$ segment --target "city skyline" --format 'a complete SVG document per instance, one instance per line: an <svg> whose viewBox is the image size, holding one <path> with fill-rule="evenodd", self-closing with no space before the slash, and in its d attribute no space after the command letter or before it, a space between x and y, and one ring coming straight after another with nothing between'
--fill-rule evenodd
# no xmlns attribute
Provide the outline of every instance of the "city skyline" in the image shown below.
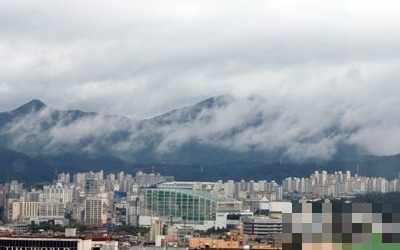
<svg viewBox="0 0 400 250"><path fill-rule="evenodd" d="M52 225L59 231L72 225L86 228L83 234L103 232L112 235L121 228L141 229L146 228L147 233L141 240L159 247L166 243L159 239L168 240L178 245L201 246L210 242L223 248L223 242L229 246L241 249L242 244L234 238L230 241L213 241L198 232L233 231L235 236L246 235L245 240L251 242L254 237L260 237L266 243L276 246L305 243L311 246L322 244L352 244L381 245L397 243L391 235L396 232L380 224L398 226L398 217L392 217L400 208L398 203L382 203L380 199L369 203L362 203L363 196L369 199L379 199L385 196L393 201L399 199L400 179L389 180L352 175L350 171L329 173L325 171L314 171L309 178L286 178L280 187L276 182L264 180L236 181L179 182L174 180L172 176L163 176L157 173L145 173L140 171L133 175L124 172L110 173L90 171L72 174L61 172L52 184L28 189L16 180L0 185L0 205L2 213L3 232L13 232L13 237L24 235L36 235L33 229ZM64 237L57 232L42 230L48 239L54 236ZM361 223L369 224L369 230L360 229ZM343 230L342 225L353 225ZM358 236L359 233L365 234L365 239ZM131 241L125 238L120 240L126 242ZM299 235L304 238L299 242ZM3 233L3 237L11 236ZM136 245L139 239L135 238Z"/></svg>
<svg viewBox="0 0 400 250"><path fill-rule="evenodd" d="M393 0L330 0L274 1L190 0L52 1L0 0L0 174L0 249L20 250L30 248L75 250L114 249L143 249L148 245L164 249L179 247L190 249L345 249L349 248L396 249L400 246L400 139L400 83L400 32L400 2Z"/></svg>

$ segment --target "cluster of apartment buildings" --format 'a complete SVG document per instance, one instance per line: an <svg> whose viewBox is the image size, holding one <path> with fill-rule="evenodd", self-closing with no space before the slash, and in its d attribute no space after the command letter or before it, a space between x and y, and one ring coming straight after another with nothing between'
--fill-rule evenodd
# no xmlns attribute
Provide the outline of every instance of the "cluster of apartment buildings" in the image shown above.
<svg viewBox="0 0 400 250"><path fill-rule="evenodd" d="M43 221L50 221L54 223L63 225L68 224L69 220L73 220L86 225L94 227L100 227L107 223L112 224L135 224L137 221L133 215L131 219L126 214L138 215L138 196L140 188L148 187L157 183L169 181L173 180L173 177L165 176L158 174L148 174L139 172L134 176L122 173L105 175L103 171L96 172L77 173L72 176L72 181L70 174L63 173L58 175L58 180L51 185L45 185L40 189L26 189L23 184L15 180L0 186L0 204L3 209L3 218L7 221L21 223L39 223Z"/></svg>
<svg viewBox="0 0 400 250"><path fill-rule="evenodd" d="M72 220L90 227L106 227L111 228L119 225L150 226L156 217L171 221L197 224L199 229L206 229L213 226L220 227L227 227L226 214L257 211L260 206L260 201L263 197L269 201L280 201L282 197L282 187L274 181L245 181L235 182L231 180L226 182L221 181L213 182L176 182L172 176L164 176L159 174L138 172L134 175L124 173L110 174L105 175L103 171L72 174L64 173L58 175L57 181L50 185L45 185L39 189L32 188L29 190L24 187L23 183L13 180L0 186L0 205L3 209L3 219L9 222L23 224L39 223L44 221L62 225L67 225Z"/></svg>
<svg viewBox="0 0 400 250"><path fill-rule="evenodd" d="M351 175L350 171L329 173L325 171L316 171L307 178L290 177L283 180L281 185L274 181L259 180L237 181L229 180L225 182L221 180L214 182L182 182L174 181L174 177L151 173L144 173L140 171L133 175L122 172L105 175L103 171L72 174L62 172L52 185L45 185L40 189L33 189L27 190L22 184L15 180L0 186L0 204L3 208L3 218L9 222L30 223L39 223L43 221L52 221L59 224L66 225L69 219L93 227L124 225L145 226L151 224L151 217L167 217L172 220L203 224L204 228L215 224L220 213L231 214L243 212L255 213L259 211L262 200L272 201L282 201L282 195L288 193L309 194L321 197L331 196L336 197L352 195L359 193L378 191L385 193L391 191L400 191L400 179L389 180L381 177L374 178L355 175ZM226 222L216 224L221 227L226 227Z"/></svg>
<svg viewBox="0 0 400 250"><path fill-rule="evenodd" d="M123 173L105 175L103 171L72 174L64 173L58 175L58 179L52 185L45 185L39 189L26 189L23 184L15 180L0 186L0 205L3 210L3 220L14 224L14 232L26 230L28 224L44 222L66 225L72 220L93 228L112 228L121 225L144 226L150 228L148 241L164 247L168 242L189 242L187 236L193 234L194 230L206 230L210 228L218 228L241 229L242 234L260 237L267 242L272 241L275 246L281 245L281 232L285 233L284 224L292 225L301 213L293 213L293 204L282 200L282 195L290 193L306 194L316 196L349 196L357 193L377 191L386 192L400 190L400 180L396 179L389 181L384 178L373 178L353 175L348 171L329 174L325 171L312 173L309 178L285 178L280 185L274 181L246 181L188 182L178 182L171 176L164 176L159 174L138 172L134 175ZM192 245L206 246L209 239L191 239ZM294 242L289 230L285 232L290 234L282 242ZM231 236L230 244L243 244L243 238L234 243ZM213 244L224 244L213 240ZM374 233L383 233L376 229ZM323 206L330 208L330 204Z"/></svg>
<svg viewBox="0 0 400 250"><path fill-rule="evenodd" d="M389 192L400 191L400 179L388 180L382 177L367 177L356 174L352 176L350 171L343 172L341 171L337 171L331 174L326 171L316 171L311 174L309 178L291 177L285 178L282 182L282 189L286 192L296 192L300 194L311 194L323 197L328 196L339 197L371 192L380 192L384 193Z"/></svg>

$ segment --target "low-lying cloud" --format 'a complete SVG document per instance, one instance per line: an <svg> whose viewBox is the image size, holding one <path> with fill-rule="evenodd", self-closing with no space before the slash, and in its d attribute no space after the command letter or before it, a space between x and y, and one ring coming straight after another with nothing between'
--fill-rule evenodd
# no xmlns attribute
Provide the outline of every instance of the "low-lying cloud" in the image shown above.
<svg viewBox="0 0 400 250"><path fill-rule="evenodd" d="M374 112L374 102L350 106L345 101L332 104L330 98L327 94L320 102L316 103L304 101L291 107L280 98L272 99L256 96L244 98L231 96L217 96L211 108L203 104L177 110L162 116L146 120L134 120L122 117L93 114L74 119L71 112L61 112L54 121L54 114L58 112L48 108L16 118L1 129L1 135L8 137L9 147L17 151L24 151L29 154L53 154L70 152L95 154L104 153L127 158L149 148L158 156L173 154L183 146L189 143L195 142L206 147L215 147L238 152L258 151L267 154L279 150L282 158L293 160L303 160L313 158L328 160L334 156L341 145L359 147L359 153L364 154L386 155L400 153L400 145L395 141L387 138L396 138L400 131L397 112L388 117L384 113ZM393 104L389 99L386 107L390 111Z"/></svg>
<svg viewBox="0 0 400 250"><path fill-rule="evenodd" d="M13 135L11 140L3 143L15 149L31 149L36 142L41 144L40 153L50 153L56 150L94 152L100 147L124 155L151 149L159 155L167 154L192 141L239 151L258 150L267 152L279 149L284 157L299 159L313 157L328 159L334 155L341 144L358 146L365 153L384 155L400 153L400 144L395 139L399 132L399 102L400 35L398 31L400 5L396 0L382 3L366 0L322 2L318 0L292 1L256 1L246 4L229 1L167 1L152 0L142 3L135 1L121 1L118 5L105 1L64 3L42 0L31 2L15 0L3 3L0 12L0 111L8 111L32 99L41 99L54 109L63 110L77 109L134 118L136 120L110 119L105 116L89 116L68 124L68 117L62 117L53 124L46 124L53 119L51 110L45 110L16 120L2 128L1 134ZM227 106L204 110L191 120L183 123L174 122L162 125L139 121L225 93L234 97Z"/></svg>

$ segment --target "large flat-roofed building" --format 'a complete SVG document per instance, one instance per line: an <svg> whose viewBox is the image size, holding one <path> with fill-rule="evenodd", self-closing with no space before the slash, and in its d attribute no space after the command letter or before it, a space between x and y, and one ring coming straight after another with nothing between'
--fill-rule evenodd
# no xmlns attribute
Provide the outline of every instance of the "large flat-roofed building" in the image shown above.
<svg viewBox="0 0 400 250"><path fill-rule="evenodd" d="M10 202L8 213L8 217L9 221L15 222L32 221L33 218L35 221L39 221L42 219L48 220L51 219L64 219L65 215L65 203L51 202L27 202L22 197L20 201L14 201Z"/></svg>
<svg viewBox="0 0 400 250"><path fill-rule="evenodd" d="M175 217L184 218L189 222L197 222L212 221L216 220L217 213L241 213L242 204L240 201L222 196L214 195L210 193L190 190L168 189L149 189L151 188L143 190L144 201L143 202L141 211L141 215L165 217Z"/></svg>
<svg viewBox="0 0 400 250"><path fill-rule="evenodd" d="M38 216L39 212L39 202L27 202L22 199L22 201L14 201L10 202L8 214L8 218L10 221L14 221L21 220L25 217L33 217Z"/></svg>

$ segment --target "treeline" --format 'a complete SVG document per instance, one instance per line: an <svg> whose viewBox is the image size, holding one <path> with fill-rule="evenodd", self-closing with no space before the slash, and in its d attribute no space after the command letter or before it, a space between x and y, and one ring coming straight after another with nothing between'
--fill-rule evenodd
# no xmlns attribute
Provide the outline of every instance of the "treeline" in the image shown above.
<svg viewBox="0 0 400 250"><path fill-rule="evenodd" d="M357 196L350 201L353 203L400 203L400 192L391 192L387 193L375 192L371 192L373 193L360 194L356 195Z"/></svg>
<svg viewBox="0 0 400 250"><path fill-rule="evenodd" d="M143 235L149 232L150 228L148 227L138 227L127 225L122 225L124 226L119 226L114 229L113 232L118 233L124 233L134 235Z"/></svg>
<svg viewBox="0 0 400 250"><path fill-rule="evenodd" d="M92 229L80 223L73 222L68 225L64 227L64 226L59 225L49 222L42 222L38 224L33 223L28 226L30 231L33 232L39 232L40 230L58 232L65 232L66 227L67 228L77 228L78 232L83 232L87 230L88 230ZM137 227L128 225L124 225L122 226L118 226L109 231L116 233L138 235L139 232L142 235L149 232L149 228L147 227Z"/></svg>

